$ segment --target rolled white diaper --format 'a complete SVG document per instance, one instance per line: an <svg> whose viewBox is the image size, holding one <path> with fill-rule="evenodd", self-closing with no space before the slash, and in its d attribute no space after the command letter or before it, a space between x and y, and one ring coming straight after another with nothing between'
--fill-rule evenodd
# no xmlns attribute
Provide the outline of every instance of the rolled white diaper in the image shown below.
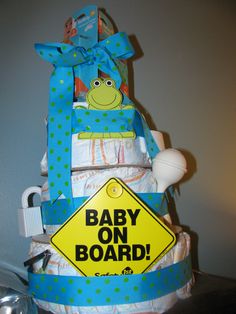
<svg viewBox="0 0 236 314"><path fill-rule="evenodd" d="M72 170L74 171L82 168L95 167L120 166L127 165L133 165L143 167L151 167L151 163L147 153L145 145L143 145L143 138L139 137L135 139L100 139L84 140L78 139L78 137L75 133L72 137ZM48 166L47 163L47 154L45 153L41 162L41 170L42 174L46 174Z"/></svg>
<svg viewBox="0 0 236 314"><path fill-rule="evenodd" d="M74 314L88 314L92 313L109 314L114 313L119 314L136 314L148 312L152 312L163 313L173 306L177 301L179 297L186 298L190 295L190 291L192 283L192 279L180 289L156 299L148 301L136 303L118 305L102 306L82 306L84 307L76 306L66 306L59 304L44 301L40 300L36 300L36 303L41 307L56 314L63 314L67 313ZM46 250L48 250L53 253L45 270L45 274L50 274L64 276L82 276L72 266L51 247L49 243L43 243L33 240L31 244L29 255L32 257L37 255ZM189 255L190 251L190 239L188 234L182 231L178 236L178 240L176 245L160 260L149 270L149 272L157 269L161 269L179 262ZM34 273L41 273L42 260L34 264Z"/></svg>
<svg viewBox="0 0 236 314"><path fill-rule="evenodd" d="M137 167L118 167L116 168L99 169L89 170L84 170L72 173L71 180L72 183L73 197L86 196L92 195L94 193L108 180L113 177L121 179L124 183L130 187L135 193L141 192L145 193L152 192L156 192L157 188L157 184L152 172L150 169L143 168ZM46 201L50 200L48 188L48 180L42 185L42 191L41 200Z"/></svg>
<svg viewBox="0 0 236 314"><path fill-rule="evenodd" d="M154 178L151 170L146 168L132 167L120 167L116 168L100 169L89 170L85 170L77 172L72 173L71 180L72 183L73 197L89 196L93 194L108 180L113 177L121 179L127 185L136 193L142 192L143 193L149 193L156 192L157 188L157 184ZM50 200L48 188L48 181L46 181L42 187L41 202ZM47 225L45 226L47 234L52 234L57 230L60 225ZM65 198L62 195L61 198Z"/></svg>

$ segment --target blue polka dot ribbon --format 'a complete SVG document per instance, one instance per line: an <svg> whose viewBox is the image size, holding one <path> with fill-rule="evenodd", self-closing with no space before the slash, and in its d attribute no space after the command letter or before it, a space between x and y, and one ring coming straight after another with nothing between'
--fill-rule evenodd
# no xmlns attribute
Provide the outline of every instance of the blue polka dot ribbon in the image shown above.
<svg viewBox="0 0 236 314"><path fill-rule="evenodd" d="M117 66L115 62L116 59L127 59L133 55L134 51L129 41L128 36L124 33L118 33L98 43L94 47L87 49L80 47L76 47L68 44L60 43L36 44L35 48L39 55L45 60L53 64L55 68L51 76L50 83L49 111L48 122L48 165L49 163L48 175L50 194L50 198L53 203L62 193L67 199L72 199L72 192L70 174L71 176L71 139L72 129L71 124L73 100L74 88L74 75L76 71L87 73L83 77L85 81L83 83L89 88L90 81L98 76L98 70L102 71L115 80L118 88L120 87L122 80Z"/></svg>
<svg viewBox="0 0 236 314"><path fill-rule="evenodd" d="M119 304L127 304L148 301L164 296L181 288L192 278L191 259L190 255L183 260L170 266L152 272L134 275L107 276L87 277L50 275L46 274L39 274L29 273L29 292L34 298L50 302L71 306L103 306Z"/></svg>
<svg viewBox="0 0 236 314"><path fill-rule="evenodd" d="M159 149L154 139L146 121L143 116L139 111L135 109L119 110L112 110L108 111L100 110L76 109L73 110L72 125L72 130L74 134L82 132L93 132L97 133L102 132L119 132L134 131L136 135L145 138L146 147L148 152L151 159L153 159L160 150Z"/></svg>
<svg viewBox="0 0 236 314"><path fill-rule="evenodd" d="M73 125L73 133L87 132L100 133L107 133L107 132L111 133L120 132L120 133L134 130L134 122L135 110L131 109L123 110L125 109L119 110L95 110L79 109L80 108L73 110L72 127Z"/></svg>
<svg viewBox="0 0 236 314"><path fill-rule="evenodd" d="M56 203L55 201L52 205L50 201L45 201L41 203L42 215L42 220L44 225L54 225L63 224L74 212L77 209L90 197L88 195L83 197L77 197L73 199L73 205L66 199L58 199ZM154 211L157 215L162 216L166 215L168 212L167 201L165 195L162 193L135 193L143 202L145 202L148 207Z"/></svg>
<svg viewBox="0 0 236 314"><path fill-rule="evenodd" d="M136 136L140 136L145 138L145 142L146 144L147 150L151 159L152 160L160 151L160 150L156 143L154 139L147 123L144 117L140 112L136 110L136 112L134 122Z"/></svg>

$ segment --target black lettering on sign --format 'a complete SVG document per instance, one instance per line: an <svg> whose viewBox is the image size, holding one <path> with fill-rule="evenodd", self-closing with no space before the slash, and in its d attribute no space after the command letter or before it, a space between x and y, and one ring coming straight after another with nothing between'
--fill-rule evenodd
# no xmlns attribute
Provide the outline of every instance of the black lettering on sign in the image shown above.
<svg viewBox="0 0 236 314"><path fill-rule="evenodd" d="M100 243L107 244L111 242L112 240L112 230L108 227L103 227L99 229L98 234L98 239Z"/></svg>
<svg viewBox="0 0 236 314"><path fill-rule="evenodd" d="M108 209L104 209L102 213L99 225L102 226L105 224L110 225L108 226L112 226L113 225L111 217Z"/></svg>
<svg viewBox="0 0 236 314"><path fill-rule="evenodd" d="M114 225L119 226L125 225L127 221L126 218L126 211L122 209L114 209Z"/></svg>
<svg viewBox="0 0 236 314"><path fill-rule="evenodd" d="M131 209L127 209L128 212L130 216L132 223L130 224L135 225L136 225L136 221L140 211L140 209L136 209L134 213L133 212Z"/></svg>
<svg viewBox="0 0 236 314"><path fill-rule="evenodd" d="M132 260L134 260L135 261L144 259L146 254L146 250L144 246L139 244L135 244L133 245L132 256Z"/></svg>
<svg viewBox="0 0 236 314"><path fill-rule="evenodd" d="M99 245L93 245L90 250L90 257L93 261L97 262L95 261L101 261L103 257L103 248Z"/></svg>
<svg viewBox="0 0 236 314"><path fill-rule="evenodd" d="M135 209L134 211L131 209L115 209L111 211L107 209L103 209L99 218L99 211L93 209L87 209L86 212L86 219L85 217L86 226L95 226L97 225L102 226L106 225L111 226L125 226L127 223L128 219L130 219L131 225L134 226L137 224L137 220L140 210L141 209Z"/></svg>
<svg viewBox="0 0 236 314"><path fill-rule="evenodd" d="M117 227L115 227L112 229L108 227L103 227L99 229L98 234L98 239L100 243L107 244L111 242L113 238L113 242L115 244L119 243L119 239L121 243L127 243L127 227L123 227L122 229Z"/></svg>
<svg viewBox="0 0 236 314"><path fill-rule="evenodd" d="M120 261L127 260L125 261L130 261L131 259L131 247L128 245L119 245L118 248L118 260Z"/></svg>
<svg viewBox="0 0 236 314"><path fill-rule="evenodd" d="M113 261L117 261L117 258L114 247L113 245L108 245L107 248L106 253L105 251L104 261L108 261L109 259Z"/></svg>
<svg viewBox="0 0 236 314"><path fill-rule="evenodd" d="M75 253L76 261L86 261L89 259L95 262L112 260L113 261L137 261L145 259L150 261L150 244L146 244L146 246L139 244L128 245L124 244L120 244L116 245L108 245L104 248L99 245L93 245L89 248L85 245L75 245Z"/></svg>
<svg viewBox="0 0 236 314"><path fill-rule="evenodd" d="M88 209L90 210L86 210L86 226L96 226L98 224L98 220L97 215L98 217L98 211L94 209Z"/></svg>
<svg viewBox="0 0 236 314"><path fill-rule="evenodd" d="M86 261L88 259L88 255L87 250L88 250L87 246L83 245L76 245L75 251L76 261Z"/></svg>
<svg viewBox="0 0 236 314"><path fill-rule="evenodd" d="M128 242L127 227L123 227L122 229L117 227L114 227L114 243L117 244L119 243L119 238L121 242L122 243L126 243Z"/></svg>

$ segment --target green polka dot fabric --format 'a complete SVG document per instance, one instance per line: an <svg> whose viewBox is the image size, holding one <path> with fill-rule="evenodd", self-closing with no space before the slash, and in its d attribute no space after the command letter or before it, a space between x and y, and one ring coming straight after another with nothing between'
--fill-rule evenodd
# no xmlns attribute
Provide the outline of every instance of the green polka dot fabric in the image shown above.
<svg viewBox="0 0 236 314"><path fill-rule="evenodd" d="M162 269L147 273L134 275L90 277L62 276L43 274L37 274L29 273L29 292L34 298L50 302L73 306L100 306L141 302L155 299L164 296L181 288L192 278L191 263L191 257L189 256L177 263Z"/></svg>
<svg viewBox="0 0 236 314"><path fill-rule="evenodd" d="M76 71L76 76L82 80L85 86L89 87L91 80L95 78L94 74L98 75L98 69L99 69L115 80L118 88L120 87L122 80L115 62L116 58L126 59L130 57L134 54L133 48L129 41L128 36L124 33L116 33L107 39L97 43L94 47L87 49L62 43L36 44L35 48L41 58L53 64L55 68L51 76L50 83L49 113L48 122L48 162L49 166L48 170L50 197L53 203L62 193L67 199L72 199L72 190L70 177L71 167L71 147L72 113L74 89L74 76ZM80 77L83 72L83 78Z"/></svg>

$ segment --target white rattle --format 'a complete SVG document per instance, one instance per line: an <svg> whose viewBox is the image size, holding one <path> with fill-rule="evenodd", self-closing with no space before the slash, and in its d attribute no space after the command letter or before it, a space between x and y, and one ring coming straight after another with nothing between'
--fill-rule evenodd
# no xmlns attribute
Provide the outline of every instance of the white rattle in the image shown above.
<svg viewBox="0 0 236 314"><path fill-rule="evenodd" d="M186 161L183 155L178 150L170 148L171 149L166 149L158 153L154 159L153 160L152 168L154 176L156 180L158 185L157 190L157 192L162 193L167 189L167 187L179 181L187 171L186 166Z"/></svg>

